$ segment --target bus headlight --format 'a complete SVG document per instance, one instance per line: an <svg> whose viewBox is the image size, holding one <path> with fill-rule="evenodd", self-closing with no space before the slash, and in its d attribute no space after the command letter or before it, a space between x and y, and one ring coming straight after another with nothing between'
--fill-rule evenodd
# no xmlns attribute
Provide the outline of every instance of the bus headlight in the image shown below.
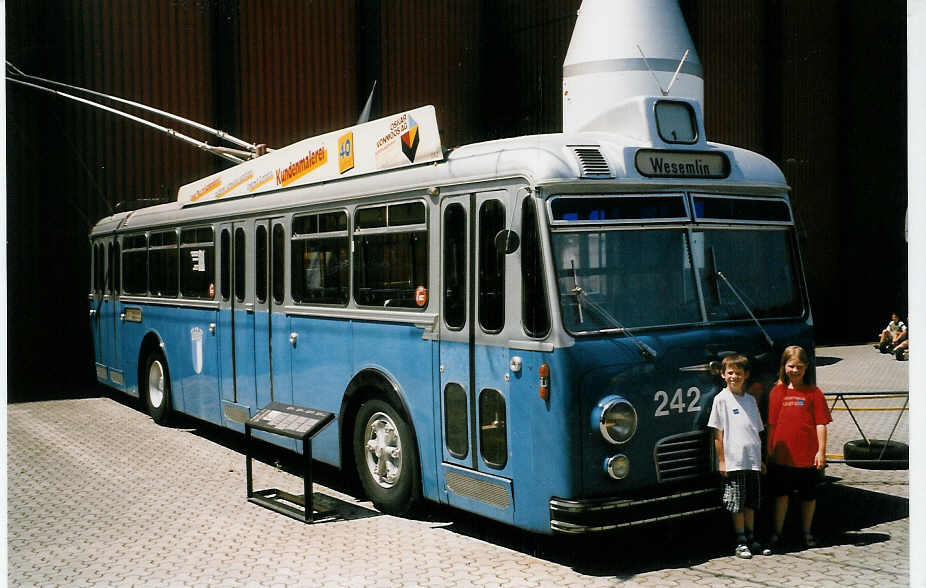
<svg viewBox="0 0 926 588"><path fill-rule="evenodd" d="M605 469L609 476L616 480L621 480L625 478L629 475L629 467L630 469L629 458L625 455L619 454L605 459Z"/></svg>
<svg viewBox="0 0 926 588"><path fill-rule="evenodd" d="M600 410L599 423L599 429L604 439L613 444L622 444L630 440L635 433L637 426L637 414L631 403L621 396L609 396L600 401L596 409Z"/></svg>

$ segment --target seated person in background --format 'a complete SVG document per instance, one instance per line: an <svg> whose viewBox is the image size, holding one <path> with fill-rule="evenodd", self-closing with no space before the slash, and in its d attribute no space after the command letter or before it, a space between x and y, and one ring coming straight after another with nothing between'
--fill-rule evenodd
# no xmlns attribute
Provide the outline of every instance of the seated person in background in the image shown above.
<svg viewBox="0 0 926 588"><path fill-rule="evenodd" d="M902 360L905 353L908 353L909 343L909 330L906 328L898 338L891 352L897 360Z"/></svg>
<svg viewBox="0 0 926 588"><path fill-rule="evenodd" d="M907 327L901 320L899 315L896 312L891 314L891 320L881 333L879 343L874 347L879 349L883 353L890 353L893 348L900 342L900 336L907 332Z"/></svg>

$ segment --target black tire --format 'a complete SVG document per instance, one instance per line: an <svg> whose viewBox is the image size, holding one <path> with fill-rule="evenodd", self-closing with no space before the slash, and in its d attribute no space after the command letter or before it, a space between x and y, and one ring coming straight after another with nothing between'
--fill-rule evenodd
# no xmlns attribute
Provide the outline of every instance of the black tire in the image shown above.
<svg viewBox="0 0 926 588"><path fill-rule="evenodd" d="M410 512L420 497L420 469L415 439L405 419L391 404L379 399L370 399L362 404L355 420L353 440L354 458L360 480L366 494L377 508L386 513L400 515Z"/></svg>
<svg viewBox="0 0 926 588"><path fill-rule="evenodd" d="M170 414L171 398L171 389L169 373L167 363L162 352L158 349L154 349L147 357L140 381L141 394L148 413L157 424L165 424L168 420Z"/></svg>
<svg viewBox="0 0 926 588"><path fill-rule="evenodd" d="M844 446L844 458L847 465L862 469L885 470L907 470L909 466L909 449L907 444L895 441L875 440L869 440L870 444L861 439L846 442Z"/></svg>

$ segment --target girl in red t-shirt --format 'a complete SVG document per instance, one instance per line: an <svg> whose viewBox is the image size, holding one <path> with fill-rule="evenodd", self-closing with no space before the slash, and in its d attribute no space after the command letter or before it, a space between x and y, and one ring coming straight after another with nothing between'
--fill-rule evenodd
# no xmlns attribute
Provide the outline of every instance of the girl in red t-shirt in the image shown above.
<svg viewBox="0 0 926 588"><path fill-rule="evenodd" d="M807 354L800 346L789 346L783 351L778 381L770 392L768 412L768 450L770 486L775 497L774 514L775 531L769 541L773 549L782 533L789 502L789 495L796 490L802 500L801 507L804 546L816 547L816 541L810 531L816 504L816 487L818 475L826 465L826 425L832 420L822 392L817 386L803 382L809 362Z"/></svg>

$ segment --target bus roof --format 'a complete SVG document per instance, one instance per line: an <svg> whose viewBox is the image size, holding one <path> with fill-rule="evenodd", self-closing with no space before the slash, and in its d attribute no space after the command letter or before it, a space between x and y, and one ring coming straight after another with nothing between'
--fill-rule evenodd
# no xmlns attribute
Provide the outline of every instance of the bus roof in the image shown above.
<svg viewBox="0 0 926 588"><path fill-rule="evenodd" d="M98 222L90 234L100 234L182 222L194 222L323 203L339 203L364 197L470 184L475 185L517 178L534 187L574 184L580 181L591 189L626 190L690 190L724 192L743 190L786 195L789 189L782 173L769 159L748 150L700 140L690 145L669 145L659 140L606 133L558 133L493 140L464 146L449 151L442 159L428 163L307 185L264 192L253 196L195 204L172 202L107 217ZM700 172L697 161L726 162L723 177L715 178ZM655 178L649 162L641 173L641 159L665 159L665 174ZM684 172L684 164L694 171Z"/></svg>

